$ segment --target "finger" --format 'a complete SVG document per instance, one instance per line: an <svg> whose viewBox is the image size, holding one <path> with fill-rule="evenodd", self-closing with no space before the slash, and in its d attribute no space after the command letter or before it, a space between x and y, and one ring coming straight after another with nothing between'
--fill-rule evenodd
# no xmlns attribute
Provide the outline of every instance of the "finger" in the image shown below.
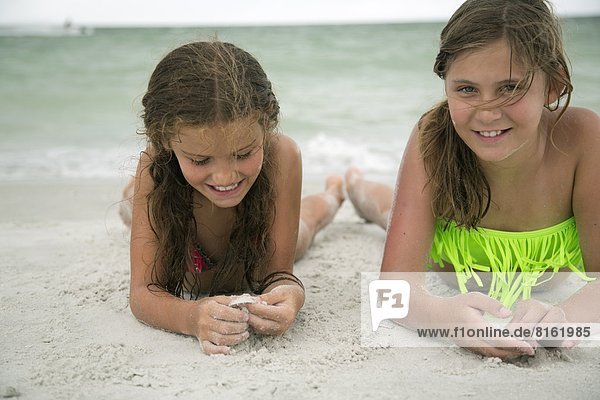
<svg viewBox="0 0 600 400"><path fill-rule="evenodd" d="M551 309L550 305L538 301L530 300L526 300L518 304L513 317L510 322L513 323L536 323L541 321Z"/></svg>
<svg viewBox="0 0 600 400"><path fill-rule="evenodd" d="M250 315L249 324L256 329L256 325L261 323L260 320L267 321L275 324L277 332L284 332L291 324L295 318L295 313L293 309L283 303L279 305L270 306L257 304L252 310L249 307ZM253 317L258 317L258 319L254 319Z"/></svg>
<svg viewBox="0 0 600 400"><path fill-rule="evenodd" d="M501 318L505 318L509 317L512 313L510 310L503 306L501 302L481 293L477 292L471 292L466 294L466 304L471 307L479 310L483 312L487 312L497 317Z"/></svg>
<svg viewBox="0 0 600 400"><path fill-rule="evenodd" d="M478 349L478 352L484 355L492 357L509 358L513 358L525 355L533 356L535 353L535 349L526 342L514 340L500 341L492 341L472 340L467 343L463 344L464 347L472 349Z"/></svg>
<svg viewBox="0 0 600 400"><path fill-rule="evenodd" d="M249 318L251 319L252 315L257 316L261 318L275 321L280 320L279 315L283 307L275 305L269 305L257 303L252 304L248 304L246 307L250 314Z"/></svg>
<svg viewBox="0 0 600 400"><path fill-rule="evenodd" d="M495 349L482 353L489 354L501 352L506 356L511 354L522 355L534 355L536 349L528 342L511 337L507 337L505 338L501 338L493 339L489 338L485 339L480 338L466 339L460 339L458 342L464 347L484 349L482 348Z"/></svg>
<svg viewBox="0 0 600 400"><path fill-rule="evenodd" d="M231 301L231 298L235 296L226 296L220 295L222 296L215 296L211 297L211 299L218 303L222 305L228 306Z"/></svg>
<svg viewBox="0 0 600 400"><path fill-rule="evenodd" d="M493 346L493 347L509 349L515 349L522 355L534 355L537 344L535 341L528 341L520 337L516 336L512 336L510 337L500 338L489 341L489 344Z"/></svg>
<svg viewBox="0 0 600 400"><path fill-rule="evenodd" d="M528 308L527 304L529 304L527 302L523 301L519 301L515 307L511 321L508 323L515 323L521 321L526 313Z"/></svg>
<svg viewBox="0 0 600 400"><path fill-rule="evenodd" d="M512 339L506 339L508 340L494 341L490 343L493 347L503 349L511 353L522 355L529 355L531 356L535 354L535 348L532 344L525 341Z"/></svg>
<svg viewBox="0 0 600 400"><path fill-rule="evenodd" d="M209 332L206 339L216 346L233 346L238 344L248 339L249 337L249 332L246 331L240 334L223 335L216 332Z"/></svg>
<svg viewBox="0 0 600 400"><path fill-rule="evenodd" d="M573 347L576 343L569 338L560 337L556 338L556 334L560 335L564 334L564 325L567 321L564 311L562 308L554 306L549 306L550 308L534 328L546 335L539 340L540 345L544 347Z"/></svg>
<svg viewBox="0 0 600 400"><path fill-rule="evenodd" d="M202 350L207 354L230 354L231 350L228 346L219 346L214 344L207 340L203 340L200 342Z"/></svg>
<svg viewBox="0 0 600 400"><path fill-rule="evenodd" d="M215 332L219 334L226 335L240 334L245 332L248 330L249 326L248 322L233 322L213 319L209 325L209 330Z"/></svg>
<svg viewBox="0 0 600 400"><path fill-rule="evenodd" d="M531 355L524 353L519 349L515 348L498 348L485 346L483 347L467 347L467 349L485 356L488 357L496 357L500 358L504 360L508 360L520 357L524 355Z"/></svg>
<svg viewBox="0 0 600 400"><path fill-rule="evenodd" d="M289 290L295 290L300 288L296 285L280 285L275 288L269 292L259 295L260 299L270 305L277 304L286 300L289 296Z"/></svg>
<svg viewBox="0 0 600 400"><path fill-rule="evenodd" d="M563 310L559 307L554 306L548 308L550 309L545 310L545 314L539 319L539 324L549 324L549 326L558 326L567 322L566 316Z"/></svg>
<svg viewBox="0 0 600 400"><path fill-rule="evenodd" d="M259 317L251 314L248 322L251 327L257 332L262 334L273 335L278 335L284 333L286 330L287 325L283 325L282 323L272 320Z"/></svg>
<svg viewBox="0 0 600 400"><path fill-rule="evenodd" d="M217 320L244 323L248 321L248 314L242 310L238 308L230 307L228 305L224 305L220 303L216 303L210 308L209 313L211 317Z"/></svg>

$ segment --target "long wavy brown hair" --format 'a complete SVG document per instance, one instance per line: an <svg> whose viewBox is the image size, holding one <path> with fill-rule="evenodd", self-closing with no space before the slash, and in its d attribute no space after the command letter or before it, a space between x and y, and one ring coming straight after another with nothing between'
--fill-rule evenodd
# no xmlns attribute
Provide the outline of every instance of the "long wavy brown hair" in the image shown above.
<svg viewBox="0 0 600 400"><path fill-rule="evenodd" d="M545 74L548 93L556 93L559 99L546 107L552 111L558 110L560 101L565 100L556 122L561 118L569 105L573 88L571 81L568 60L565 54L560 24L549 2L541 0L467 0L456 11L442 30L439 50L433 69L440 78L445 79L448 69L458 54L467 50L480 49L493 42L502 39L508 42L513 60L523 66L528 72L518 86L524 89L519 93L526 93L536 72ZM420 149L433 194L432 207L435 215L443 219L456 221L457 225L475 228L488 210L491 202L491 192L489 184L474 153L459 137L453 126L447 99L423 115L419 122L420 140ZM506 101L518 101L519 94L515 97Z"/></svg>
<svg viewBox="0 0 600 400"><path fill-rule="evenodd" d="M277 133L279 106L270 82L258 61L250 54L232 44L215 40L185 44L170 52L159 62L150 78L147 91L142 100L144 132L152 150L147 153L151 160L148 169L154 185L147 198L151 226L156 238L157 251L152 262L152 285L182 298L189 292L194 299L200 295L200 274L195 274L192 282L186 281L186 272L192 263L191 250L196 243L197 222L194 217L193 189L185 179L169 144L182 126L194 126L203 127L232 122L241 118L257 118L264 131L264 160L260 174L250 190L236 209L236 217L225 256L213 267L215 271L210 290L210 294L223 293L225 284L239 290L256 287L273 249L269 233L275 214L273 181L276 170L271 144ZM241 277L241 281L231 282Z"/></svg>

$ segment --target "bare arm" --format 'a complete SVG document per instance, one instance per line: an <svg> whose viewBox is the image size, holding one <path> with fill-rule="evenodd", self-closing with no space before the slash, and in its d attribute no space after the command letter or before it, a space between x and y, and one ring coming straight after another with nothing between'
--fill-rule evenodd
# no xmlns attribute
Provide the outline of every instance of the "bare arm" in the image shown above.
<svg viewBox="0 0 600 400"><path fill-rule="evenodd" d="M573 185L572 208L576 220L583 260L587 275L596 279L587 284L560 304L554 305L532 299L522 301L517 304L511 323L546 324L553 325L575 323L600 323L600 193L598 189L600 182L600 119L591 111L579 108L570 108L558 126L569 139L566 145L569 156L576 157L577 161ZM552 338L537 340L541 346L555 346L573 347L579 339L575 337L557 341Z"/></svg>
<svg viewBox="0 0 600 400"><path fill-rule="evenodd" d="M275 202L276 210L275 220L272 228L271 237L275 245L274 253L267 267L266 274L281 271L292 273L298 235L301 197L302 168L300 152L296 144L291 138L282 135L277 140L275 148L279 170L275 181L277 198ZM303 289L292 281L284 280L269 286L261 297L269 305L257 304L248 304L248 309L251 313L249 323L257 332L271 334L282 334L289 328L303 304L305 299Z"/></svg>
<svg viewBox="0 0 600 400"><path fill-rule="evenodd" d="M423 163L420 154L417 128L415 126L409 140L399 169L387 234L382 263L381 272L423 272L428 261L428 255L432 243L434 230L434 217L431 207L431 192L429 186L426 186L427 179Z"/></svg>
<svg viewBox="0 0 600 400"><path fill-rule="evenodd" d="M589 283L560 306L565 312L567 320L574 322L600 322L600 180L600 117L591 111L577 108L572 110L566 117L578 122L571 129L576 130L578 138L579 160L576 171L573 198L573 210L576 220L585 269L597 280Z"/></svg>
<svg viewBox="0 0 600 400"><path fill-rule="evenodd" d="M398 278L408 280L411 285L411 306L421 307L420 301L427 301L431 300L430 296L425 295L423 275L428 259L428 254L433 240L434 218L431 208L431 193L429 187L426 187L427 179L419 149L418 131L416 126L412 132L406 147L398 173L389 221L381 268L382 277L393 279ZM404 322L409 326L422 318L428 318L428 313L419 313L419 318L415 317L416 313L412 311ZM422 308L430 308L423 303ZM416 296L420 293L426 296Z"/></svg>
<svg viewBox="0 0 600 400"><path fill-rule="evenodd" d="M247 315L241 311L227 306L229 300L223 296L210 297L197 301L183 300L157 287L148 288L152 282L151 267L156 249L156 239L150 225L147 203L147 196L154 185L148 172L149 156L143 152L136 173L132 221L130 251L131 274L130 287L130 305L132 312L137 319L149 325L166 330L198 337L205 351L212 353L223 353L229 350L227 346L235 344L247 338Z"/></svg>
<svg viewBox="0 0 600 400"><path fill-rule="evenodd" d="M152 188L152 181L147 170L149 159L148 155L143 152L136 173L133 206L130 252L131 273L130 288L130 306L134 315L140 320L150 325L176 332L187 334L193 334L192 329L181 316L189 314L190 304L165 292L148 290L148 286L151 282L151 266L156 250L155 237L150 226L146 197Z"/></svg>
<svg viewBox="0 0 600 400"><path fill-rule="evenodd" d="M302 165L300 151L296 144L291 138L282 135L277 140L276 149L278 166L279 170L275 178L276 193L277 197L275 203L276 211L274 223L270 235L275 244L275 251L267 268L266 274L278 271L284 271L292 273L299 227L302 181Z"/></svg>

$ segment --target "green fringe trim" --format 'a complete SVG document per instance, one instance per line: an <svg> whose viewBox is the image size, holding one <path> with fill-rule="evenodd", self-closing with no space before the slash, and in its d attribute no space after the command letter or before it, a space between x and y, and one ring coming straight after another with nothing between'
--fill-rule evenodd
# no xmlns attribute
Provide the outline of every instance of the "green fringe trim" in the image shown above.
<svg viewBox="0 0 600 400"><path fill-rule="evenodd" d="M505 307L510 308L519 298L530 299L532 288L550 280L559 270L567 268L586 281L594 280L585 274L575 218L571 218L554 226L539 230L524 232L507 232L484 228L470 229L459 227L452 221L438 220L430 257L434 263L444 267L444 262L453 265L456 273L458 286L462 293L467 293L466 283L472 278L480 288L484 286L478 273L492 273L488 295L502 302ZM546 272L551 272L550 277L538 282L539 278Z"/></svg>

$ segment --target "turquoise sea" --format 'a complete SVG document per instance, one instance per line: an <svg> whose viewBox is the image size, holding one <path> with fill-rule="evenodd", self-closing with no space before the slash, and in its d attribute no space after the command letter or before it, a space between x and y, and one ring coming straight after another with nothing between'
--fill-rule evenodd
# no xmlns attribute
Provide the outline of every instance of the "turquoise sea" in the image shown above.
<svg viewBox="0 0 600 400"><path fill-rule="evenodd" d="M0 182L27 179L109 178L127 176L134 168L134 158L145 144L136 132L140 127L141 100L150 74L157 62L171 49L188 41L215 38L233 42L256 56L270 77L282 108L281 130L296 139L303 151L305 175L308 179L341 172L350 164L361 165L370 175L392 180L410 131L420 114L442 97L442 83L431 70L442 23L414 24L311 26L276 27L88 29L78 32L49 29L0 28ZM564 30L567 48L572 64L575 89L573 103L600 112L600 18L565 19Z"/></svg>

